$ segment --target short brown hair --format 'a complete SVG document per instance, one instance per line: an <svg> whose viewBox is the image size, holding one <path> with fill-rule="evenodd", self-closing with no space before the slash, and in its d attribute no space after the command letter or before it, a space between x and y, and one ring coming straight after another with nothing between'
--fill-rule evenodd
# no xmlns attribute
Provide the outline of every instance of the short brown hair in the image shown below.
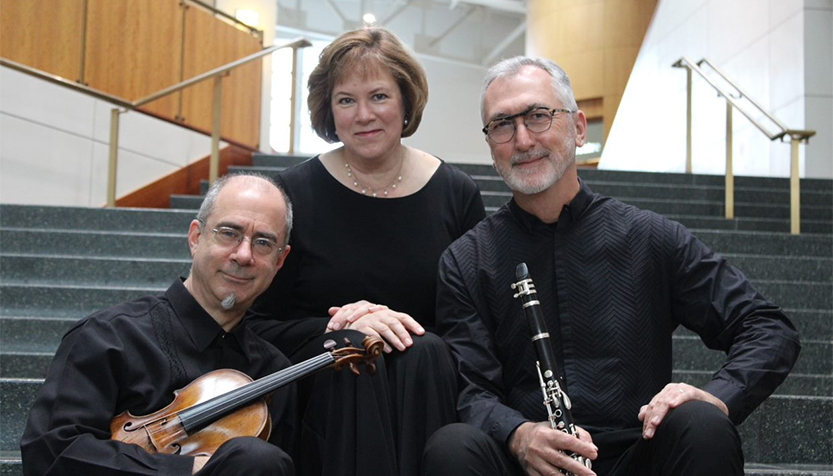
<svg viewBox="0 0 833 476"><path fill-rule="evenodd" d="M384 28L372 27L354 30L341 35L323 50L319 58L319 63L311 74L308 84L309 93L308 104L312 126L318 136L330 143L338 142L331 105L332 91L335 85L358 67L371 68L362 61L372 60L379 66L384 66L393 77L399 87L403 98L406 122L401 137L411 136L418 128L428 96L427 79L424 70L417 60L394 34Z"/></svg>

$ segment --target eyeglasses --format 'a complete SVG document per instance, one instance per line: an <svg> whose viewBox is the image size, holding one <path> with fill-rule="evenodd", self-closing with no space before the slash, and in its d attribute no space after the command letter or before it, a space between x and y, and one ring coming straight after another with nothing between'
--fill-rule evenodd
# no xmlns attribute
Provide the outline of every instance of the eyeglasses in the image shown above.
<svg viewBox="0 0 833 476"><path fill-rule="evenodd" d="M486 124L482 131L492 142L499 143L505 143L510 141L514 137L516 129L515 118L522 117L525 126L530 132L539 133L549 130L552 124L554 118L558 112L570 114L577 111L566 109L553 109L542 107L536 107L529 110L513 115L495 119Z"/></svg>
<svg viewBox="0 0 833 476"><path fill-rule="evenodd" d="M221 226L217 228L212 228L214 239L217 244L225 248L234 248L240 245L245 238L244 233L239 230L233 228ZM254 237L250 239L253 254L265 257L273 255L275 252L282 253L282 247L279 247L274 239L262 237Z"/></svg>

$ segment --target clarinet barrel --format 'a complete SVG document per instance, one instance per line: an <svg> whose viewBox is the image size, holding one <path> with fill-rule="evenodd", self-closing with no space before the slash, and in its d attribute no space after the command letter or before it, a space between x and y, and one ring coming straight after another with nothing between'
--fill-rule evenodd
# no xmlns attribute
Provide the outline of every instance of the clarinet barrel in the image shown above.
<svg viewBox="0 0 833 476"><path fill-rule="evenodd" d="M528 271L526 263L520 263L516 269L516 282L511 285L511 289L515 290L514 298L520 298L529 326L531 337L538 361L536 362L539 379L550 424L553 429L578 437L571 413L571 402L564 389L560 371L553 353L548 330L540 308L540 303L537 298L537 292ZM586 467L591 469L591 461L577 454L568 454Z"/></svg>

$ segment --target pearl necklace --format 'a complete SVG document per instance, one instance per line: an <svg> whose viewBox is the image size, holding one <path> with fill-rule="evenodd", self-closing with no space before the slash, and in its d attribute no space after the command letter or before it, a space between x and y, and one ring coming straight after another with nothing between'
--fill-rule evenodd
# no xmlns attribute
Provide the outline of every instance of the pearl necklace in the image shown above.
<svg viewBox="0 0 833 476"><path fill-rule="evenodd" d="M372 189L361 184L356 177L355 173L352 170L350 164L345 160L344 162L347 175L353 181L353 185L360 190L362 194L371 196L375 198L379 198L379 189ZM400 164L400 168L395 180L389 187L394 190L398 187L398 185L402 180L401 170L404 163L404 153L403 158ZM388 187L384 187L381 192L383 197L389 196Z"/></svg>

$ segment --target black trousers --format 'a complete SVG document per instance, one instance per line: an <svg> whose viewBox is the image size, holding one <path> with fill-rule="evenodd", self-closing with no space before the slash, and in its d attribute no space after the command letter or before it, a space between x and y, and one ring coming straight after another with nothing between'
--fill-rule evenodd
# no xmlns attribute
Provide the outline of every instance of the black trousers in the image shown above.
<svg viewBox="0 0 833 476"><path fill-rule="evenodd" d="M231 439L219 447L202 469L196 473L196 476L291 476L295 474L292 459L279 447L254 437L242 437Z"/></svg>
<svg viewBox="0 0 833 476"><path fill-rule="evenodd" d="M708 403L693 400L669 412L651 440L641 439L641 427L591 436L599 449L599 457L593 464L593 470L599 476L743 476L743 456L740 438L733 424L719 409ZM423 475L486 476L524 476L523 470L506 448L477 428L463 424L454 424L437 431L426 447L423 463Z"/></svg>
<svg viewBox="0 0 833 476"><path fill-rule="evenodd" d="M362 374L358 376L345 369L341 371L325 370L301 382L299 386L302 419L300 440L295 462L298 474L306 476L322 475L333 476L416 476L420 474L420 466L425 444L436 430L456 420L456 398L457 394L456 371L449 351L442 339L430 332L423 336L413 336L414 345L404 352L395 351L377 360L377 373L371 376L361 367ZM322 352L324 340L332 339L341 344L345 336L358 346L365 335L355 331L345 330L321 335L307 344L291 358L294 362L304 360Z"/></svg>

